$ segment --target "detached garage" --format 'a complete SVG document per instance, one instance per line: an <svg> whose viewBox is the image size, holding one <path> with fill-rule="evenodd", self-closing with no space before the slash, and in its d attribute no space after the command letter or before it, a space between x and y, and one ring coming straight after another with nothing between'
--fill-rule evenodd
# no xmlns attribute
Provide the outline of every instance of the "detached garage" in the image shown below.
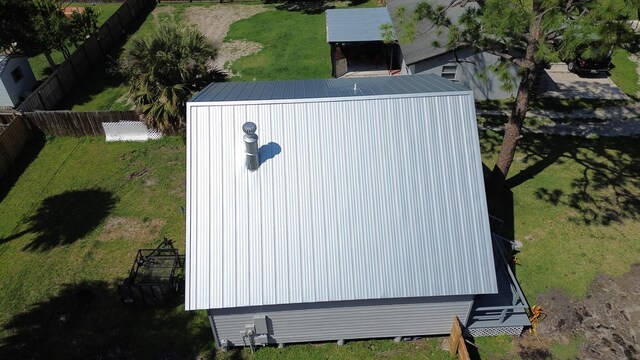
<svg viewBox="0 0 640 360"><path fill-rule="evenodd" d="M494 255L488 218L472 92L435 75L372 78L212 84L187 103L187 205L186 310L207 310L218 347L443 334L449 333L454 315L464 323L486 328L486 335L504 328L516 334L529 323L523 310L527 302L515 296L503 265ZM479 298L490 299L490 306L478 307Z"/></svg>

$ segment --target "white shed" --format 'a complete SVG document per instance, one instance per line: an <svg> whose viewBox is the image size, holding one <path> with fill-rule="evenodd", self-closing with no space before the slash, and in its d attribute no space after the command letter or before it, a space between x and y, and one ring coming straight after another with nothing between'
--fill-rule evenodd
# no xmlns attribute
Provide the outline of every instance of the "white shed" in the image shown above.
<svg viewBox="0 0 640 360"><path fill-rule="evenodd" d="M371 78L210 84L187 104L187 197L186 310L208 310L216 343L223 347L253 344L286 343L445 334L450 330L454 315L467 325L474 316L474 302L481 296L501 296L503 276L495 270L502 265L494 261L484 188L473 94L460 86L434 75ZM499 322L513 334L529 324L521 315L523 299L517 312L510 302L509 314ZM247 164L259 165L255 171L248 170ZM259 146L254 148L254 129Z"/></svg>
<svg viewBox="0 0 640 360"><path fill-rule="evenodd" d="M0 107L14 107L20 103L36 85L36 80L29 64L27 56L12 56L0 55Z"/></svg>

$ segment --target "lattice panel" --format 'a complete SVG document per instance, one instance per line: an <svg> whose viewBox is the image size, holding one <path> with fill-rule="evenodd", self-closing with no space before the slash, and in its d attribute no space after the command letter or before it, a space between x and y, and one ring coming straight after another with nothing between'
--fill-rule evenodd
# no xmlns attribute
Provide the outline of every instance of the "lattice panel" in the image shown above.
<svg viewBox="0 0 640 360"><path fill-rule="evenodd" d="M519 336L525 328L522 326L513 326L511 327L495 327L483 328L465 329L465 333L475 338L476 337L494 336L505 335Z"/></svg>
<svg viewBox="0 0 640 360"><path fill-rule="evenodd" d="M144 141L162 138L162 134L156 130L150 129L142 122L138 121L119 121L117 122L104 122L102 123L105 133L107 142L118 141Z"/></svg>

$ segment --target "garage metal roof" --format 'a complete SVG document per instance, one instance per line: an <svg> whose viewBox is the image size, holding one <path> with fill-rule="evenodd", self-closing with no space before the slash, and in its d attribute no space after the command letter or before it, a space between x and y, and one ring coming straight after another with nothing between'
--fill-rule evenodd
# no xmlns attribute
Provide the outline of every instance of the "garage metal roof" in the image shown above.
<svg viewBox="0 0 640 360"><path fill-rule="evenodd" d="M333 301L495 293L497 289L472 92L431 74L396 77L285 82L294 92L285 97L263 90L282 83L241 83L230 92L228 83L214 84L187 104L187 250L185 306L187 310ZM246 170L242 126L247 120L257 124L262 165L254 173ZM352 88L355 80L363 94L341 96L344 87ZM306 90L320 85L326 86L320 97L312 98Z"/></svg>
<svg viewBox="0 0 640 360"><path fill-rule="evenodd" d="M382 41L382 31L380 27L383 24L393 24L386 8L381 7L379 8L330 9L326 11L327 42L331 43L336 42L357 42Z"/></svg>

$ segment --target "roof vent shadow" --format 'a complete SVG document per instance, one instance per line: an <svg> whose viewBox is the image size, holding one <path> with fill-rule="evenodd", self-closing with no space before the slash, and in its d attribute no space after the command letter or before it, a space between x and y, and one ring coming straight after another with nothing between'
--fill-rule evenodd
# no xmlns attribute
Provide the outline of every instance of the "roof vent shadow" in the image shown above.
<svg viewBox="0 0 640 360"><path fill-rule="evenodd" d="M259 164L261 165L267 161L273 158L277 155L281 153L282 149L280 145L274 142L269 142L268 144L262 145L259 149Z"/></svg>

